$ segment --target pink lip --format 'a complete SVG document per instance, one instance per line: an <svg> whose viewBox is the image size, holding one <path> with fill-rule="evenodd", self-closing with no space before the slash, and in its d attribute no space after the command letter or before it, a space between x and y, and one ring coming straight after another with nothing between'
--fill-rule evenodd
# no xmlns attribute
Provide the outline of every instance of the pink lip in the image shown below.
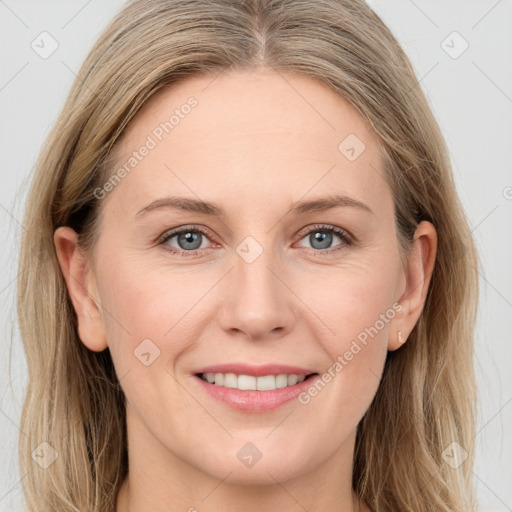
<svg viewBox="0 0 512 512"><path fill-rule="evenodd" d="M205 367L198 370L193 377L193 381L198 383L201 389L211 396L234 409L249 412L265 412L273 410L294 399L313 384L317 378L321 378L318 373L295 385L268 391L250 390L242 390L220 386L206 382L197 374L206 373L231 373L258 376L285 374L308 375L314 372L303 368L279 365L271 365L255 366L242 364L230 364Z"/></svg>
<svg viewBox="0 0 512 512"><path fill-rule="evenodd" d="M207 373L233 373L239 375L264 376L268 375L289 374L295 374L299 376L304 375L308 375L316 371L303 368L292 366L276 364L268 364L256 366L244 363L230 363L228 364L215 365L201 368L193 371L194 374Z"/></svg>

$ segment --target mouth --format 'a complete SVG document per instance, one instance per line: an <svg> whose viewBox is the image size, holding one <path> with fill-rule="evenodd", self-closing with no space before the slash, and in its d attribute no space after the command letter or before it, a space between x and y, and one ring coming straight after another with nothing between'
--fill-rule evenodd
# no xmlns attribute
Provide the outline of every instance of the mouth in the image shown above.
<svg viewBox="0 0 512 512"><path fill-rule="evenodd" d="M313 372L305 375L291 374L282 373L259 376L244 374L214 372L206 372L194 374L205 382L217 386L245 391L251 390L256 391L270 391L294 386L318 374Z"/></svg>
<svg viewBox="0 0 512 512"><path fill-rule="evenodd" d="M212 398L229 407L240 411L261 413L273 410L296 398L320 377L319 373L304 368L280 365L273 365L255 366L244 364L230 364L206 367L193 372L193 381L208 398Z"/></svg>

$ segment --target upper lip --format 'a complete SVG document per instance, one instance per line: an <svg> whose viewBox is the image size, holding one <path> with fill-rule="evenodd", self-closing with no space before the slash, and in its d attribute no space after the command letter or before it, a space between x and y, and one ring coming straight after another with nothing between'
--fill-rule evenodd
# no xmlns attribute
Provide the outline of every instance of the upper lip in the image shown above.
<svg viewBox="0 0 512 512"><path fill-rule="evenodd" d="M300 367L278 364L271 364L255 365L239 362L241 363L229 363L209 366L198 369L193 372L194 374L211 373L233 373L239 375L261 376L285 374L294 374L299 376L303 375L305 376L314 373L315 371Z"/></svg>

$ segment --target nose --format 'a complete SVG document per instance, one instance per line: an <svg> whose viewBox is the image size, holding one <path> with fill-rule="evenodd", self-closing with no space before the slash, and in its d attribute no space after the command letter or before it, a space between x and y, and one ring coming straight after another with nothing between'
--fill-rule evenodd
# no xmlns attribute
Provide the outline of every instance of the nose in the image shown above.
<svg viewBox="0 0 512 512"><path fill-rule="evenodd" d="M287 286L284 271L271 262L265 252L255 261L248 263L239 257L235 257L234 268L227 274L225 281L218 318L221 327L225 332L242 334L254 341L280 338L289 333L296 318L293 301L294 295Z"/></svg>

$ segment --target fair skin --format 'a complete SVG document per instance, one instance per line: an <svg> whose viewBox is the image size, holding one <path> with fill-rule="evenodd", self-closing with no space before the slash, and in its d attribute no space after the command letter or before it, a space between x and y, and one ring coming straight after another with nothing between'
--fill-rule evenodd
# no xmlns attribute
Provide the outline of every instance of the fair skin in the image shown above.
<svg viewBox="0 0 512 512"><path fill-rule="evenodd" d="M383 178L383 166L376 139L368 124L348 103L320 82L304 77L259 70L255 72L228 72L216 78L195 76L160 91L136 114L115 151L121 166L149 135L192 95L199 102L100 203L103 215L98 242L90 259L77 249L75 232L69 227L57 228L54 238L58 257L77 316L80 340L92 351L110 350L127 402L129 473L119 493L117 512L225 511L369 511L352 493L351 480L356 427L376 394L387 352L400 349L417 322L423 308L435 258L436 232L430 222L419 223L408 259L402 260L396 232L391 190ZM371 326L397 302L403 306L307 405L294 399L269 412L238 411L205 393L194 370L207 365L236 362L278 363L308 368L322 375L365 329ZM137 212L156 199L173 195L213 202L224 209L224 218L170 208L156 209L138 217ZM335 194L347 195L370 208L347 206L298 214L291 212L292 203ZM205 228L193 248L177 235L158 245L160 235L181 226ZM342 228L356 240L349 245L334 232L327 246L315 241L315 223ZM367 148L352 162L337 147L349 134L356 134ZM133 351L148 337L161 353L150 365L142 364ZM249 264L236 249L250 235L264 251ZM252 468L244 465L236 454L250 441L263 456ZM189 251L201 246L196 255L176 254L165 249Z"/></svg>

